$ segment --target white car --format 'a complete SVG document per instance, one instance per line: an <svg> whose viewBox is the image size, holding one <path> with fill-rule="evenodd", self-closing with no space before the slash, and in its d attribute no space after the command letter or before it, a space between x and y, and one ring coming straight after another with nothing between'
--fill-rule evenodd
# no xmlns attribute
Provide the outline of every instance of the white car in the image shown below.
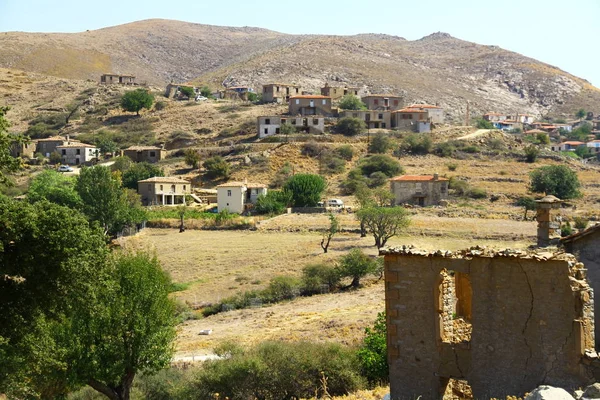
<svg viewBox="0 0 600 400"><path fill-rule="evenodd" d="M200 96L196 96L195 100L198 101L204 101L208 100L208 98L204 96L198 95Z"/></svg>
<svg viewBox="0 0 600 400"><path fill-rule="evenodd" d="M327 207L343 207L344 205L343 201L339 199L329 199L327 202Z"/></svg>
<svg viewBox="0 0 600 400"><path fill-rule="evenodd" d="M67 165L61 165L58 169L59 172L72 172L74 171L73 168Z"/></svg>

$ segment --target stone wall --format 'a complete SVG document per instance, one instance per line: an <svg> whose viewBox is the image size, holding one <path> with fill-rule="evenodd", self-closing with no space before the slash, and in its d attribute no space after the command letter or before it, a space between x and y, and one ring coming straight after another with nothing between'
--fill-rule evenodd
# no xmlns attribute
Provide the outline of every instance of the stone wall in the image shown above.
<svg viewBox="0 0 600 400"><path fill-rule="evenodd" d="M520 395L541 384L572 388L586 384L591 378L582 363L587 349L593 349L593 296L585 278L585 268L570 255L537 254L514 251L494 252L476 249L456 253L439 251L431 253L402 248L381 251L385 258L386 304L388 336L388 356L390 367L390 386L392 399L439 398L444 391L449 379L465 379L472 388L475 398L503 397L509 394ZM469 324L464 330L473 330L470 335L456 339L456 329L446 329L448 308L452 306L452 290L456 299L455 315ZM455 288L450 291L446 274L453 274Z"/></svg>

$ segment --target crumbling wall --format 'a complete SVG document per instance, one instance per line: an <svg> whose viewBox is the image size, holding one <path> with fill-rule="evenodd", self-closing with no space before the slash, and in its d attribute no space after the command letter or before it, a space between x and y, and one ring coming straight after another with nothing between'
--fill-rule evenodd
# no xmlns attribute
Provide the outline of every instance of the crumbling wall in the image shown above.
<svg viewBox="0 0 600 400"><path fill-rule="evenodd" d="M582 266L570 255L531 254L512 251L496 252L475 249L458 253L442 252L431 253L402 248L381 251L385 256L386 301L391 394L393 399L414 398L439 398L450 378L467 380L475 398L503 397L508 394L519 395L541 384L573 388L587 383L590 378L582 362L586 349L593 349L593 297ZM447 319L445 312L446 304L443 271L454 271L455 292L458 298L469 292L471 296L468 302L457 302L456 312L465 314L465 320L470 319L472 331L469 341L447 339L449 335L457 335L454 331L444 330Z"/></svg>

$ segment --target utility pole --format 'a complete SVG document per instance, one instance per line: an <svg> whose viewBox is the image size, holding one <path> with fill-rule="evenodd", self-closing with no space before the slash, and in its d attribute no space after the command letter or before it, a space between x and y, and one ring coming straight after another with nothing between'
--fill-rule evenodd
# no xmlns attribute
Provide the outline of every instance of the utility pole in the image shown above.
<svg viewBox="0 0 600 400"><path fill-rule="evenodd" d="M470 105L469 101L467 101L467 105L465 119L465 126L469 126L470 114Z"/></svg>

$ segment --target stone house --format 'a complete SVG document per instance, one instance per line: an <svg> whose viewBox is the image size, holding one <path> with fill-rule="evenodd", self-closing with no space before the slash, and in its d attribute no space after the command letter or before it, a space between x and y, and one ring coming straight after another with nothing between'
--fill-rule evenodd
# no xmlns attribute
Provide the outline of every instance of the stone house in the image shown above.
<svg viewBox="0 0 600 400"><path fill-rule="evenodd" d="M366 104L368 110L393 111L398 110L402 108L404 103L402 97L389 94L370 94L361 98L361 100Z"/></svg>
<svg viewBox="0 0 600 400"><path fill-rule="evenodd" d="M100 78L100 84L115 84L132 85L136 84L135 80L135 76L130 75L108 74L102 74Z"/></svg>
<svg viewBox="0 0 600 400"><path fill-rule="evenodd" d="M289 116L300 115L304 116L308 115L322 115L328 117L332 116L332 105L331 98L327 96L317 95L301 95L290 97L289 106Z"/></svg>
<svg viewBox="0 0 600 400"><path fill-rule="evenodd" d="M347 117L357 118L363 120L369 129L387 129L391 128L391 111L366 110L344 110L340 112L340 118Z"/></svg>
<svg viewBox="0 0 600 400"><path fill-rule="evenodd" d="M593 371L598 358L594 350L593 333L594 326L593 293L587 281L585 267L569 254L507 250L498 251L482 249L478 247L456 252L442 251L421 251L405 246L379 251L384 258L386 325L391 399L441 399L451 379L466 380L475 399L490 398L503 398L509 393L519 398L539 385L550 385L572 390L595 381Z"/></svg>
<svg viewBox="0 0 600 400"><path fill-rule="evenodd" d="M560 151L558 152L567 151L575 151L578 147L585 146L586 146L586 142L574 141L565 141L565 142L554 144L551 146L551 150L554 151Z"/></svg>
<svg viewBox="0 0 600 400"><path fill-rule="evenodd" d="M229 212L241 214L253 205L257 200L260 195L266 195L267 191L267 186L263 184L240 182L229 182L217 186L217 199L218 211L228 210Z"/></svg>
<svg viewBox="0 0 600 400"><path fill-rule="evenodd" d="M70 140L68 136L66 138L61 136L53 136L55 137L50 137L37 140L36 153L41 153L44 157L49 157L51 153L56 152L58 146L62 146L71 143L76 143L80 142L75 140Z"/></svg>
<svg viewBox="0 0 600 400"><path fill-rule="evenodd" d="M325 127L325 118L321 116L298 117L292 116L261 116L257 118L257 130L259 138L262 138L280 133L281 126L285 124L289 124L295 127L296 132L302 132L316 134L320 134L324 133Z"/></svg>
<svg viewBox="0 0 600 400"><path fill-rule="evenodd" d="M301 94L300 86L291 84L271 83L263 85L262 96L262 102L288 103L291 96L296 96Z"/></svg>
<svg viewBox="0 0 600 400"><path fill-rule="evenodd" d="M36 151L37 145L37 141L33 140L29 140L27 141L13 141L10 146L10 152L12 157L19 158L17 157L26 158L34 158Z"/></svg>
<svg viewBox="0 0 600 400"><path fill-rule="evenodd" d="M200 88L189 85L181 84L169 83L166 87L165 93L165 97L170 98L177 98L181 97L181 93L180 91L181 87L189 87L193 89L195 94L199 94L200 92ZM193 100L193 97L192 99L189 100Z"/></svg>
<svg viewBox="0 0 600 400"><path fill-rule="evenodd" d="M123 155L128 157L135 162L147 162L154 163L159 161L165 159L167 154L167 150L163 146L159 147L155 146L131 146L123 151Z"/></svg>
<svg viewBox="0 0 600 400"><path fill-rule="evenodd" d="M408 130L420 133L426 133L431 131L431 122L428 116L428 111L414 108L403 108L403 109L394 111L390 114L392 115L391 119L392 127L402 130Z"/></svg>
<svg viewBox="0 0 600 400"><path fill-rule="evenodd" d="M235 100L239 100L248 101L248 93L254 93L254 89L246 86L233 86L227 88L223 91L219 91L219 97L224 99Z"/></svg>
<svg viewBox="0 0 600 400"><path fill-rule="evenodd" d="M507 114L504 114L492 112L489 112L483 115L483 119L490 122L499 122L511 119L511 116Z"/></svg>
<svg viewBox="0 0 600 400"><path fill-rule="evenodd" d="M185 204L186 196L190 195L192 191L192 186L189 181L176 177L154 177L147 179L138 181L138 193L140 194L143 205L164 205L171 206Z"/></svg>
<svg viewBox="0 0 600 400"><path fill-rule="evenodd" d="M582 231L560 239L561 243L567 252L575 255L578 260L584 264L587 271L587 276L591 286L595 293L594 300L594 308L598 314L595 319L595 334L596 348L600 347L600 223Z"/></svg>
<svg viewBox="0 0 600 400"><path fill-rule="evenodd" d="M70 142L70 143L62 145L56 147L56 151L61 155L62 164L77 165L88 163L94 160L97 160L100 152L100 150L95 146L79 142Z"/></svg>
<svg viewBox="0 0 600 400"><path fill-rule="evenodd" d="M320 90L321 95L330 97L333 101L341 99L343 96L350 95L359 96L360 89L359 87L337 86L330 86L328 82Z"/></svg>
<svg viewBox="0 0 600 400"><path fill-rule="evenodd" d="M596 154L600 153L600 140L593 140L591 141L586 143L586 145L590 150L591 152Z"/></svg>
<svg viewBox="0 0 600 400"><path fill-rule="evenodd" d="M535 119L535 117L527 114L517 114L516 121L521 123L529 125L534 123Z"/></svg>
<svg viewBox="0 0 600 400"><path fill-rule="evenodd" d="M427 112L427 118L431 123L435 124L439 124L444 123L444 111L442 107L436 105L424 104L412 104L406 108L413 109Z"/></svg>
<svg viewBox="0 0 600 400"><path fill-rule="evenodd" d="M411 204L422 206L429 206L438 205L441 200L447 199L448 195L448 189L449 179L445 178L440 178L437 173L432 175L404 175L396 177L390 179L391 186L391 190L394 195L394 205Z"/></svg>

